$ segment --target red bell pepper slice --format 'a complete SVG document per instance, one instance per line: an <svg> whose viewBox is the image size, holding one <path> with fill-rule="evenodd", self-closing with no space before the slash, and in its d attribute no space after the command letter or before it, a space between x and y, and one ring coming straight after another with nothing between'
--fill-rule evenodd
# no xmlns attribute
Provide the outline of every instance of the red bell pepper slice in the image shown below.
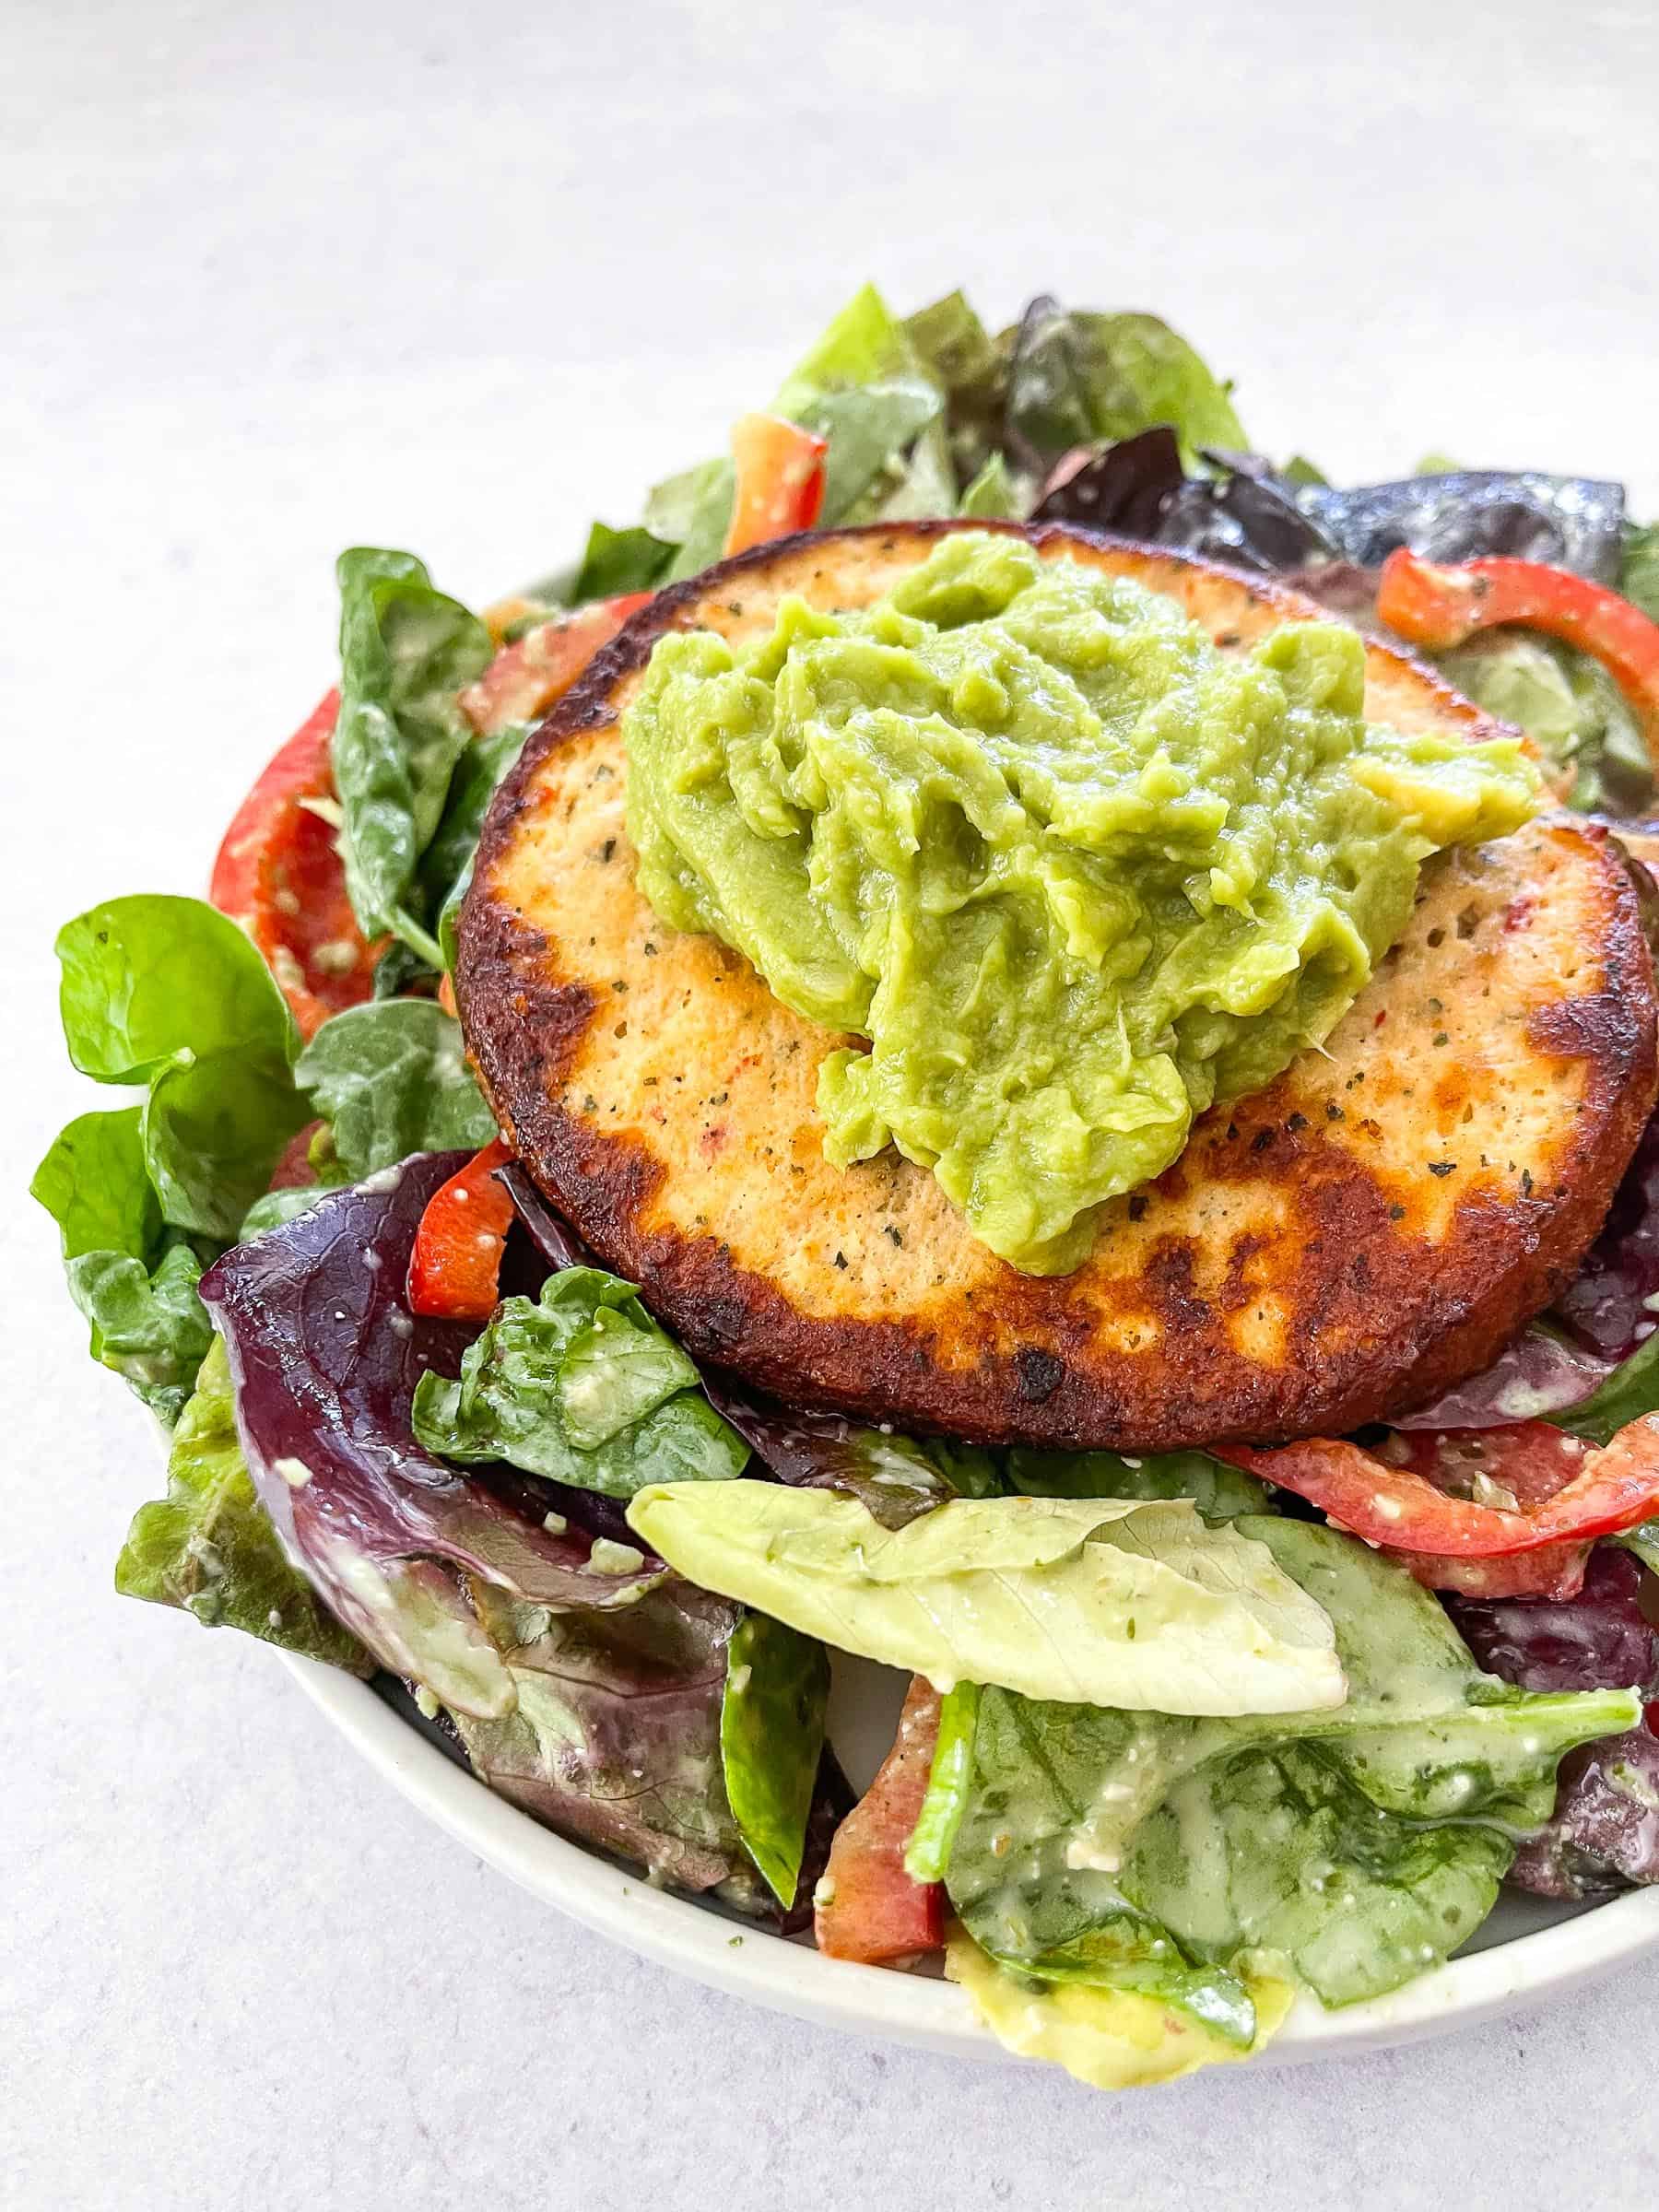
<svg viewBox="0 0 1659 2212"><path fill-rule="evenodd" d="M1508 1511L1447 1495L1410 1468L1394 1467L1352 1442L1318 1439L1262 1450L1230 1445L1215 1447L1215 1455L1294 1492L1319 1507L1335 1524L1391 1551L1441 1555L1457 1559L1503 1558L1564 1543L1580 1543L1632 1527L1659 1511L1659 1416L1645 1416L1620 1430L1604 1450L1585 1449L1577 1475L1532 1511Z"/></svg>
<svg viewBox="0 0 1659 2212"><path fill-rule="evenodd" d="M827 441L784 419L762 413L741 418L731 433L736 477L734 508L724 551L729 557L790 534L813 528L821 512L825 488Z"/></svg>
<svg viewBox="0 0 1659 2212"><path fill-rule="evenodd" d="M299 731L275 755L239 808L220 845L208 888L212 903L246 930L270 967L302 1035L308 1039L327 1018L371 996L375 949L365 941L350 908L332 813L336 799L330 750L339 696L331 690Z"/></svg>
<svg viewBox="0 0 1659 2212"><path fill-rule="evenodd" d="M1483 1477L1512 1496L1522 1512L1533 1512L1583 1473L1584 1450L1582 1441L1547 1420L1533 1419L1491 1429L1398 1431L1389 1441L1388 1460L1420 1476L1446 1495L1466 1495L1472 1482ZM1451 1557L1440 1554L1392 1550L1390 1555L1429 1587L1475 1599L1544 1597L1559 1601L1574 1597L1582 1586L1593 1545L1572 1540L1496 1557Z"/></svg>
<svg viewBox="0 0 1659 2212"><path fill-rule="evenodd" d="M1433 564L1402 547L1389 556L1382 568L1377 605L1380 619L1406 640L1439 651L1462 643L1477 631L1499 625L1518 625L1551 635L1598 659L1618 685L1636 717L1654 763L1659 767L1659 626L1618 593L1561 569L1509 558L1483 558L1454 566Z"/></svg>
<svg viewBox="0 0 1659 2212"><path fill-rule="evenodd" d="M1545 1545L1531 1551L1488 1558L1453 1558L1446 1555L1390 1551L1383 1552L1430 1589L1476 1601L1540 1598L1560 1602L1575 1598L1583 1589L1587 1566L1594 1547L1590 1542Z"/></svg>
<svg viewBox="0 0 1659 2212"><path fill-rule="evenodd" d="M515 1157L500 1137L481 1150L431 1196L418 1224L408 1266L407 1293L411 1311L427 1317L486 1321L500 1299L500 1272L506 1237L514 1211L510 1194L495 1178L495 1171Z"/></svg>
<svg viewBox="0 0 1659 2212"><path fill-rule="evenodd" d="M916 1677L906 1698L894 1743L868 1791L837 1830L815 1902L815 1935L819 1950L837 1958L877 1965L939 1949L944 1943L944 1894L942 1883L917 1883L906 1871L903 1858L928 1785L939 1723L941 1697L922 1677Z"/></svg>
<svg viewBox="0 0 1659 2212"><path fill-rule="evenodd" d="M570 689L597 652L653 594L644 591L594 602L569 615L556 617L535 626L512 643L502 647L480 677L459 694L459 706L477 735L488 735L508 724L538 720Z"/></svg>

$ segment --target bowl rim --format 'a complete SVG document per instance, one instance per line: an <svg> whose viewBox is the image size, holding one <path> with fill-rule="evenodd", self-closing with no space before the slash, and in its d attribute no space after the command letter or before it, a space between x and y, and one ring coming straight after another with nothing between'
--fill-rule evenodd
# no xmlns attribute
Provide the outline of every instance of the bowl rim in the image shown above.
<svg viewBox="0 0 1659 2212"><path fill-rule="evenodd" d="M365 1681L315 1661L278 1653L293 1679L370 1766L439 1827L534 1896L611 1941L713 1988L821 2025L981 2061L1011 2059L975 2017L965 1993L946 1981L839 1960L761 1929L746 1928L561 1838L487 1786L418 1732ZM1621 1895L1551 1925L1453 1959L1396 1992L1329 2013L1305 1993L1257 2066L1381 2049L1487 2019L1520 2004L1568 1990L1659 1947L1659 1887Z"/></svg>

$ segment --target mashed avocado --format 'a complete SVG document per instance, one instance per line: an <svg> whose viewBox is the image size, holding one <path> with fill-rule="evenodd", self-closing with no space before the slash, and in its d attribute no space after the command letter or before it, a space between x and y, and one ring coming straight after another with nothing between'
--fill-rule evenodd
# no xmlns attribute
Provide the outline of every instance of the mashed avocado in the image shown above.
<svg viewBox="0 0 1659 2212"><path fill-rule="evenodd" d="M1420 862L1438 848L1508 833L1534 812L1537 780L1515 741L1400 735L1363 721L1364 653L1359 635L1333 622L1288 622L1249 652L1221 653L1169 597L1064 558L1045 560L1020 536L953 534L880 604L842 615L784 600L771 638L737 652L706 631L662 638L626 719L629 821L642 892L671 926L713 933L746 955L783 1003L818 1023L869 1041L825 1058L818 1088L828 1157L843 1167L892 1146L933 1171L976 1236L1018 1268L1065 1273L1088 1255L1097 1206L1167 1168L1210 1102L1262 1087L1335 1024L1408 918Z"/></svg>

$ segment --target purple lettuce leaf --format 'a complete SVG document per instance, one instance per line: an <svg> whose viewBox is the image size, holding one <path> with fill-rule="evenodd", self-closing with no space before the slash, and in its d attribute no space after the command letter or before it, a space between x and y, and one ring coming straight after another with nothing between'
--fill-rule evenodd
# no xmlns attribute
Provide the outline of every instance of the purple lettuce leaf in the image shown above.
<svg viewBox="0 0 1659 2212"><path fill-rule="evenodd" d="M550 1206L526 1170L514 1159L496 1171L494 1179L502 1184L512 1200L521 1223L549 1268L556 1270L575 1266L592 1266L599 1265L574 1228Z"/></svg>
<svg viewBox="0 0 1659 2212"><path fill-rule="evenodd" d="M1624 493L1619 484L1527 471L1453 471L1343 489L1283 475L1257 455L1206 452L1214 475L1188 477L1173 431L1150 429L1100 451L1079 447L1053 468L1039 495L1036 519L1070 521L1169 546L1237 566L1286 576L1317 594L1325 564L1343 565L1342 594L1363 611L1369 594L1363 578L1403 544L1433 559L1454 561L1498 554L1547 562L1612 583L1618 577L1623 541Z"/></svg>
<svg viewBox="0 0 1659 2212"><path fill-rule="evenodd" d="M1527 1690L1547 1692L1635 1687L1650 1697L1659 1691L1659 1634L1643 1611L1645 1571L1633 1557L1618 1547L1600 1547L1592 1557L1582 1593L1572 1600L1446 1601L1453 1620L1484 1669ZM1517 1887L1546 1897L1581 1900L1632 1884L1659 1883L1659 1708L1651 1703L1637 1728L1571 1752L1559 1767L1555 1813L1547 1827L1523 1843L1508 1877Z"/></svg>
<svg viewBox="0 0 1659 2212"><path fill-rule="evenodd" d="M734 1380L704 1375L705 1394L777 1479L789 1486L838 1490L857 1498L882 1525L896 1529L954 1497L985 1495L1002 1487L987 1454L971 1446L933 1440L927 1449L912 1440L863 1425L832 1412L789 1408L751 1394Z"/></svg>
<svg viewBox="0 0 1659 2212"><path fill-rule="evenodd" d="M1614 1361L1567 1341L1536 1324L1528 1324L1490 1367L1412 1414L1394 1417L1392 1426L1407 1431L1484 1430L1511 1426L1569 1409L1591 1396L1613 1369Z"/></svg>
<svg viewBox="0 0 1659 2212"><path fill-rule="evenodd" d="M410 1406L422 1373L455 1377L475 1326L413 1315L404 1298L409 1252L425 1205L465 1156L423 1155L324 1198L297 1219L227 1253L204 1280L204 1295L224 1336L236 1385L238 1430L257 1491L288 1550L333 1611L382 1663L444 1707L478 1777L564 1835L645 1866L652 1875L783 1925L802 1924L847 1787L828 1753L822 1764L800 1889L792 1914L781 1914L742 1847L725 1794L719 1735L728 1645L742 1609L688 1583L637 1550L607 1556L599 1542L629 1535L592 1524L593 1499L500 1466L458 1471L425 1452L414 1436Z"/></svg>
<svg viewBox="0 0 1659 2212"><path fill-rule="evenodd" d="M1552 476L1537 471L1457 470L1349 488L1307 484L1293 487L1296 506L1334 545L1340 558L1361 568L1376 568L1403 545L1433 560L1457 562L1488 556L1506 556L1562 567L1606 583L1617 582L1623 544L1625 508L1623 486L1608 481Z"/></svg>
<svg viewBox="0 0 1659 2212"><path fill-rule="evenodd" d="M1615 1197L1604 1229L1574 1280L1559 1300L1555 1312L1579 1342L1611 1363L1623 1360L1655 1332L1659 1312L1648 1300L1659 1300L1659 1116L1649 1124Z"/></svg>

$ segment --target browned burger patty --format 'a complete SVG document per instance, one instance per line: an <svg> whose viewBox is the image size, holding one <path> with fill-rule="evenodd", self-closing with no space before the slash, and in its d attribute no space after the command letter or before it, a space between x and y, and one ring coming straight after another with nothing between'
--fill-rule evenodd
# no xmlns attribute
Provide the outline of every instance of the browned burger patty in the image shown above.
<svg viewBox="0 0 1659 2212"><path fill-rule="evenodd" d="M1065 1278L1023 1277L974 1241L931 1174L890 1154L843 1172L824 1161L815 1097L818 1060L841 1042L778 1003L746 960L713 939L668 930L637 892L623 814L627 764L618 720L663 631L705 626L738 641L768 631L783 593L843 610L880 598L951 524L905 524L782 540L665 593L640 614L531 739L490 812L460 928L458 997L468 1042L502 1124L541 1187L697 1355L786 1398L985 1441L1147 1449L1342 1431L1435 1394L1483 1365L1569 1276L1594 1237L1654 1100L1654 980L1630 874L1603 832L1557 816L1497 843L1430 863L1409 929L1323 1051L1306 1053L1266 1091L1201 1118L1181 1159L1145 1190L1109 1204L1089 1261ZM1040 526L1033 543L1171 594L1226 649L1317 609L1295 595L1172 554ZM1414 662L1370 646L1367 713L1394 725L1489 735L1496 727Z"/></svg>

